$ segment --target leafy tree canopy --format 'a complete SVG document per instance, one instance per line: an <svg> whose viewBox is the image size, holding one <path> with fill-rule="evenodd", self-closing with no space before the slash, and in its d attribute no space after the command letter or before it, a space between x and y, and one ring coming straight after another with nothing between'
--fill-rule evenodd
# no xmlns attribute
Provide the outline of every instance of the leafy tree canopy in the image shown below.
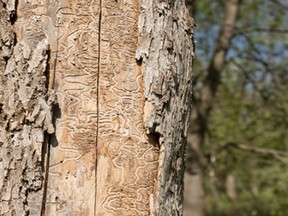
<svg viewBox="0 0 288 216"><path fill-rule="evenodd" d="M205 138L205 153L207 157L205 182L206 190L206 207L207 215L284 215L288 215L288 130L288 60L288 0L244 0L241 4L236 24L236 29L226 56L224 69L221 73L221 83L218 89L209 121L208 128ZM218 35L221 27L226 1L219 1L203 0L194 2L193 15L196 21L196 58L193 71L197 73L196 79L195 98L199 97L198 93L207 74L207 69L212 57ZM229 191L234 193L232 198ZM229 178L234 179L232 184Z"/></svg>

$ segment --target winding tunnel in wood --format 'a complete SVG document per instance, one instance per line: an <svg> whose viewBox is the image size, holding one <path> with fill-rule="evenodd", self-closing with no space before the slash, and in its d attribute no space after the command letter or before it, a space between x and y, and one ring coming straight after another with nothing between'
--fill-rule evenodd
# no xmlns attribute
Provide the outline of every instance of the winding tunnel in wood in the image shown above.
<svg viewBox="0 0 288 216"><path fill-rule="evenodd" d="M51 48L50 65L50 81L49 85L56 93L61 114L56 120L56 139L50 139L49 167L47 171L44 203L45 207L42 214L49 215L149 215L149 197L153 192L153 187L157 175L158 159L158 148L149 143L144 130L143 115L144 98L143 89L143 80L141 66L136 64L135 53L137 48L139 5L139 0L122 1L108 0L97 1L87 0L77 1L61 0L59 1L20 1L18 8L18 17L15 27L18 40L25 40L33 47L47 36Z"/></svg>

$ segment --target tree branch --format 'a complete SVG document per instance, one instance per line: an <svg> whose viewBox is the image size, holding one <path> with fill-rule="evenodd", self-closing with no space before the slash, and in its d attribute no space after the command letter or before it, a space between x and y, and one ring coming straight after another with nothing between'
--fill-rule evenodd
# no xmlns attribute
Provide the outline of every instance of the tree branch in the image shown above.
<svg viewBox="0 0 288 216"><path fill-rule="evenodd" d="M253 147L253 146L242 144L240 143L230 142L222 146L217 150L220 151L221 151L228 148L236 148L242 150L249 151L255 153L266 155L269 155L273 157L279 161L287 165L288 165L288 159L286 155L282 152L274 149L266 148Z"/></svg>
<svg viewBox="0 0 288 216"><path fill-rule="evenodd" d="M284 29L270 28L243 28L235 30L234 35L249 33L259 32L268 33L288 33L288 29Z"/></svg>

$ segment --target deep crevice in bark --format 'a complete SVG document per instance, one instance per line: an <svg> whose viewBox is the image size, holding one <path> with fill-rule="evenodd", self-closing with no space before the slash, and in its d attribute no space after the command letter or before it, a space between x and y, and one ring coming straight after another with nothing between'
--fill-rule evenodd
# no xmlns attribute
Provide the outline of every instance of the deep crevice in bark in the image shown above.
<svg viewBox="0 0 288 216"><path fill-rule="evenodd" d="M15 4L15 8L13 12L11 12L10 17L11 24L14 25L14 24L17 20L18 16L17 18L17 10L19 2L19 0L14 0Z"/></svg>
<svg viewBox="0 0 288 216"><path fill-rule="evenodd" d="M42 166L44 166L43 169L45 173L44 176L43 192L43 196L41 210L41 216L43 216L45 215L45 211L47 194L48 183L49 173L49 167L50 151L51 139L51 135L46 132L45 133L44 138L44 142L42 146ZM46 156L46 164L45 161L45 154Z"/></svg>
<svg viewBox="0 0 288 216"><path fill-rule="evenodd" d="M136 59L136 62L138 66L141 66L143 62L143 58L141 57L138 59Z"/></svg>
<svg viewBox="0 0 288 216"><path fill-rule="evenodd" d="M151 143L151 144L159 149L160 149L160 140L161 134L157 132L152 132L154 133L149 132L151 133L147 134L148 138L148 142Z"/></svg>
<svg viewBox="0 0 288 216"><path fill-rule="evenodd" d="M51 59L51 50L52 49L48 48L46 53L47 55L47 66L44 74L46 78L46 82L45 85L46 89L49 89L50 84L51 80L50 71L50 63L49 63Z"/></svg>
<svg viewBox="0 0 288 216"><path fill-rule="evenodd" d="M100 83L99 78L100 80L101 60L101 34L102 28L101 30L102 20L102 0L100 0L99 4L100 6L99 16L98 41L98 62L97 69L98 67L97 82L97 93L96 91L97 98L97 102L96 106L97 112L97 119L96 138L95 149L96 153L95 168L95 199L94 208L95 216L96 216L97 204L97 198L96 200L97 194L97 181L98 159L99 159L98 155L99 151L98 152L99 134L99 106L100 88Z"/></svg>

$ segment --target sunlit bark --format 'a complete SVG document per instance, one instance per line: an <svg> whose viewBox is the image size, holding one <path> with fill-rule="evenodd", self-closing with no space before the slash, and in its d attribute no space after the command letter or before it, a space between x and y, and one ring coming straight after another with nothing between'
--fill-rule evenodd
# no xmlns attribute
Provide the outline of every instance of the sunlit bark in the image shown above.
<svg viewBox="0 0 288 216"><path fill-rule="evenodd" d="M192 87L193 30L193 21L189 16L183 0L150 1L130 0L84 0L80 1L62 0L38 0L24 1L2 0L0 4L0 128L0 215L52 215L182 215L184 162L185 143L190 110Z"/></svg>

